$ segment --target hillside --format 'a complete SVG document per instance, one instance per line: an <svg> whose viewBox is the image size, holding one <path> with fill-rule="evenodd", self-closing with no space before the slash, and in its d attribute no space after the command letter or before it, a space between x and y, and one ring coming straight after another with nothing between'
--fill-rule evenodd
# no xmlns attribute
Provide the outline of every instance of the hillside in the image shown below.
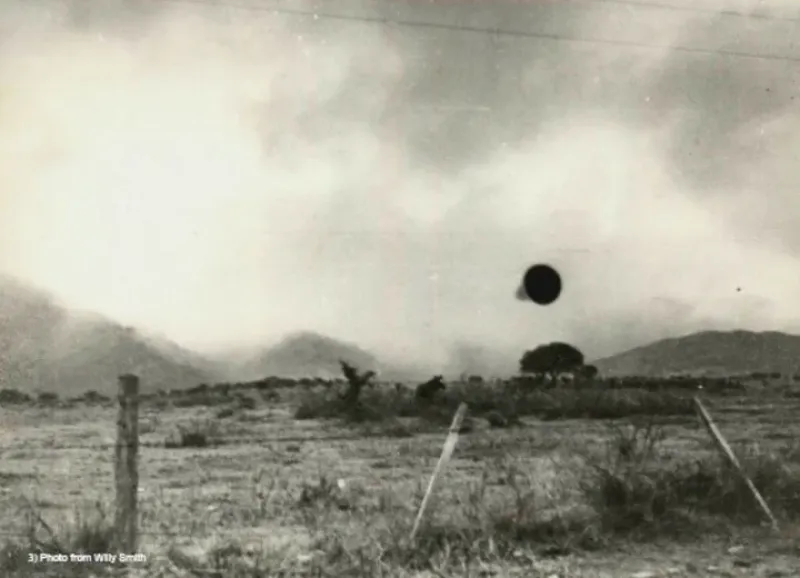
<svg viewBox="0 0 800 578"><path fill-rule="evenodd" d="M116 378L120 373L131 372L141 375L143 392L159 389L190 387L204 381L213 381L216 377L196 356L161 338L150 337L127 328L95 314L69 311L44 292L5 276L0 276L0 386L31 392L49 390L64 395L76 395L91 389L107 394L116 392Z"/></svg>
<svg viewBox="0 0 800 578"><path fill-rule="evenodd" d="M680 373L719 375L731 375L754 372L800 373L800 336L777 332L738 331L706 331L675 338L666 339L593 362L604 376L636 375L657 376Z"/></svg>
<svg viewBox="0 0 800 578"><path fill-rule="evenodd" d="M355 345L310 332L301 332L287 336L278 343L255 355L242 366L242 375L247 378L256 378L268 376L288 377L292 378L307 377L334 378L341 377L340 359L354 365L363 370L379 370L379 363L373 355Z"/></svg>

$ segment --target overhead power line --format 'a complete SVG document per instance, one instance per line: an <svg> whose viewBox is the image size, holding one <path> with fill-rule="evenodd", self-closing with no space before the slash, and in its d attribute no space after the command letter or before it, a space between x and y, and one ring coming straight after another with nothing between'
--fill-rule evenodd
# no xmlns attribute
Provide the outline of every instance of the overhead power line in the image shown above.
<svg viewBox="0 0 800 578"><path fill-rule="evenodd" d="M747 19L781 22L800 22L800 17L792 17L766 14L750 13L734 10L718 10L711 8L707 8L696 6L680 6L659 2L653 2L638 0L568 0L568 2L575 4L606 4L619 5L647 9L677 12L704 14Z"/></svg>
<svg viewBox="0 0 800 578"><path fill-rule="evenodd" d="M307 18L356 22L381 25L471 33L579 44L588 44L680 52L775 61L800 62L800 56L780 54L758 53L737 50L704 48L679 45L661 45L635 41L552 33L440 23L375 16L366 16L283 8L244 3L230 0L159 0L164 3L201 5L216 8L228 8ZM721 15L755 18L757 17L741 13L673 7L669 5L625 0L582 0L597 3L621 3L639 6L687 12L715 12ZM776 17L761 17L765 19L796 21L800 20Z"/></svg>

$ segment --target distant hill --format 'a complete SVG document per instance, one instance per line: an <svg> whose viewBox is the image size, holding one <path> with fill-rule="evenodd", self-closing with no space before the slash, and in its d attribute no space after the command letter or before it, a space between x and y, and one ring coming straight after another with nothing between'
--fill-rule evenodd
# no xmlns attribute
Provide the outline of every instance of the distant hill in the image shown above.
<svg viewBox="0 0 800 578"><path fill-rule="evenodd" d="M193 368L210 380L227 380L234 362L222 356L204 355L182 347L162 335L136 329L136 336L154 348L169 361L173 362L179 365Z"/></svg>
<svg viewBox="0 0 800 578"><path fill-rule="evenodd" d="M0 387L15 388L25 392L54 391L63 396L80 394L91 389L108 394L116 393L118 374L129 372L141 375L143 391L189 387L216 379L214 372L199 357L162 338L149 336L124 327L96 314L70 311L58 303L45 292L0 274Z"/></svg>
<svg viewBox="0 0 800 578"><path fill-rule="evenodd" d="M335 378L342 376L339 360L343 360L363 370L371 370L376 371L380 369L378 360L371 354L355 345L310 332L300 332L289 335L276 344L255 355L243 364L242 371L244 377L249 378L272 376L296 378L304 377Z"/></svg>
<svg viewBox="0 0 800 578"><path fill-rule="evenodd" d="M771 331L756 332L738 330L734 331L706 331L675 338L666 339L593 362L604 376L640 375L645 376L661 376L673 374L733 375L754 372L780 372L786 374L800 373L800 336Z"/></svg>

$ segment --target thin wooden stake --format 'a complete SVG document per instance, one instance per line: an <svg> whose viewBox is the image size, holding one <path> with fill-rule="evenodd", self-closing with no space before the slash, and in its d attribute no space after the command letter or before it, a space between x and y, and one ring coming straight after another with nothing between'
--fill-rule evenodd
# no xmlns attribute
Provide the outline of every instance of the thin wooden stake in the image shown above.
<svg viewBox="0 0 800 578"><path fill-rule="evenodd" d="M737 472L748 487L760 507L771 523L773 530L778 531L778 523L766 502L753 483L744 471L735 455L717 427L714 423L710 415L702 403L698 396L694 396L694 402L703 423L711 435L718 448Z"/></svg>
<svg viewBox="0 0 800 578"><path fill-rule="evenodd" d="M435 484L440 474L444 467L450 459L457 443L461 426L467 410L467 404L461 403L454 417L446 440L441 454L430 480L411 531L410 540L413 543L428 505Z"/></svg>
<svg viewBox="0 0 800 578"><path fill-rule="evenodd" d="M137 538L137 510L138 476L137 464L138 454L138 405L139 379L136 375L127 374L119 376L119 408L115 454L116 505L115 520L115 529L117 545L120 552L127 554L136 554Z"/></svg>

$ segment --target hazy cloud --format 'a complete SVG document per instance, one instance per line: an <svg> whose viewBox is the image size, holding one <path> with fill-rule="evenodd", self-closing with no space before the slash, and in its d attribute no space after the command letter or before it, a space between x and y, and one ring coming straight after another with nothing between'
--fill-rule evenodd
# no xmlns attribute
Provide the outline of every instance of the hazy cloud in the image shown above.
<svg viewBox="0 0 800 578"><path fill-rule="evenodd" d="M591 357L666 335L714 326L793 328L799 321L795 224L797 119L794 103L798 64L687 54L669 50L566 42L283 16L260 12L171 3L155 12L129 0L84 14L67 4L9 2L0 19L3 28L16 30L0 46L0 269L45 285L74 307L95 309L125 323L160 331L186 345L205 348L273 341L288 331L311 330L346 339L383 354L451 366L480 351L489 366L544 341L572 340ZM342 2L335 11L634 42L791 54L790 23L597 4L537 3L505 6ZM565 281L562 299L547 308L513 298L525 267L540 260L556 265ZM740 5L740 9L767 11L765 2Z"/></svg>

